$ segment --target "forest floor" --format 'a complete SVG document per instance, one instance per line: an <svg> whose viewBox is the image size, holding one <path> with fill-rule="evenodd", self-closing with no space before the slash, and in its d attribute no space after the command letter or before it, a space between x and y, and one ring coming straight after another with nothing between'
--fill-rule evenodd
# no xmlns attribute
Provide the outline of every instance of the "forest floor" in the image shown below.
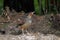
<svg viewBox="0 0 60 40"><path fill-rule="evenodd" d="M48 15L46 15L38 16L34 14L32 18L32 24L28 29L28 33L16 35L8 34L1 35L0 33L0 40L60 40L60 31L55 29L51 27L52 24L49 20L51 16L50 14ZM8 25L12 26L12 27L17 24L16 23L18 24L21 23L23 23L23 22L25 19L26 15L22 14L16 14L12 16L10 16L11 20L9 21L7 21L7 19L1 16L0 17L0 29L4 29L4 31L6 27L7 29L8 30L9 30ZM21 19L21 21L18 21L18 19ZM17 22L15 23L13 23L13 21L15 21ZM12 23L14 24L10 24Z"/></svg>

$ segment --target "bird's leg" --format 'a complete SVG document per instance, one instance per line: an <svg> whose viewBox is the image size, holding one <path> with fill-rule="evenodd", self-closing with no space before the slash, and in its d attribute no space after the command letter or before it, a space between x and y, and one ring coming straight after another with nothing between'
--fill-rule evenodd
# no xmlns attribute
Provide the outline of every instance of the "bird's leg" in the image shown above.
<svg viewBox="0 0 60 40"><path fill-rule="evenodd" d="M26 33L29 33L27 32L29 31L25 30Z"/></svg>
<svg viewBox="0 0 60 40"><path fill-rule="evenodd" d="M22 34L24 34L24 29L22 29Z"/></svg>
<svg viewBox="0 0 60 40"><path fill-rule="evenodd" d="M30 34L26 29L25 32L29 35Z"/></svg>

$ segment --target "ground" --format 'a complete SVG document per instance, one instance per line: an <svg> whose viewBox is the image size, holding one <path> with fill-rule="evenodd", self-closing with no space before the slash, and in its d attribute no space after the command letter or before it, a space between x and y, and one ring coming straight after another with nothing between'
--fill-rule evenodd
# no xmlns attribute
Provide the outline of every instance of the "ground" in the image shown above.
<svg viewBox="0 0 60 40"><path fill-rule="evenodd" d="M51 25L52 25L50 21L49 22L51 15L50 14L46 15L38 16L34 14L32 18L32 24L28 29L28 33L16 35L15 34L11 35L13 34L9 34L1 35L0 33L0 40L60 40L60 31L57 30L51 27ZM25 19L28 14L27 15L23 14L18 13L20 14L15 13L15 14L12 15L12 14L9 15L11 19L8 21L9 20L1 15L0 18L0 29L3 29L7 31L8 30L9 31L11 30L9 30L10 28L8 27L13 27L18 24L23 23L24 23ZM18 19L21 19L19 22ZM13 22L16 21L15 23ZM3 21L2 22L2 20L3 20ZM16 23L17 23L17 24L16 25ZM6 28L7 28L7 29L6 30ZM8 32L7 32L7 33L8 33Z"/></svg>

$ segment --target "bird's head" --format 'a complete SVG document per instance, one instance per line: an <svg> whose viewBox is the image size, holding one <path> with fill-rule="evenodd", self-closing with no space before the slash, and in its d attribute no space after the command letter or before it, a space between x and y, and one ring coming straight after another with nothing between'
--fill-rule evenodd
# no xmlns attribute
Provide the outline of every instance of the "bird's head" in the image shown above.
<svg viewBox="0 0 60 40"><path fill-rule="evenodd" d="M30 12L28 15L28 18L31 18L33 16L34 12Z"/></svg>

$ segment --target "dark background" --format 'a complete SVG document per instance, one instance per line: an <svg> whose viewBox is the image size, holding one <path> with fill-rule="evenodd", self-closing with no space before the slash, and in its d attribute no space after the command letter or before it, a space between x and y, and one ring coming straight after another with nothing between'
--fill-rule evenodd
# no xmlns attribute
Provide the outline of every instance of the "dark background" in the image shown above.
<svg viewBox="0 0 60 40"><path fill-rule="evenodd" d="M0 0L0 9L4 8L5 10L5 6L9 6L11 11L13 9L14 9L18 12L22 10L26 12L35 11L37 15L38 13L38 15L45 14L46 13L46 9L48 14L53 12L54 13L60 13L60 7L59 3L60 5L60 0ZM0 15L2 11L3 10L0 10Z"/></svg>

